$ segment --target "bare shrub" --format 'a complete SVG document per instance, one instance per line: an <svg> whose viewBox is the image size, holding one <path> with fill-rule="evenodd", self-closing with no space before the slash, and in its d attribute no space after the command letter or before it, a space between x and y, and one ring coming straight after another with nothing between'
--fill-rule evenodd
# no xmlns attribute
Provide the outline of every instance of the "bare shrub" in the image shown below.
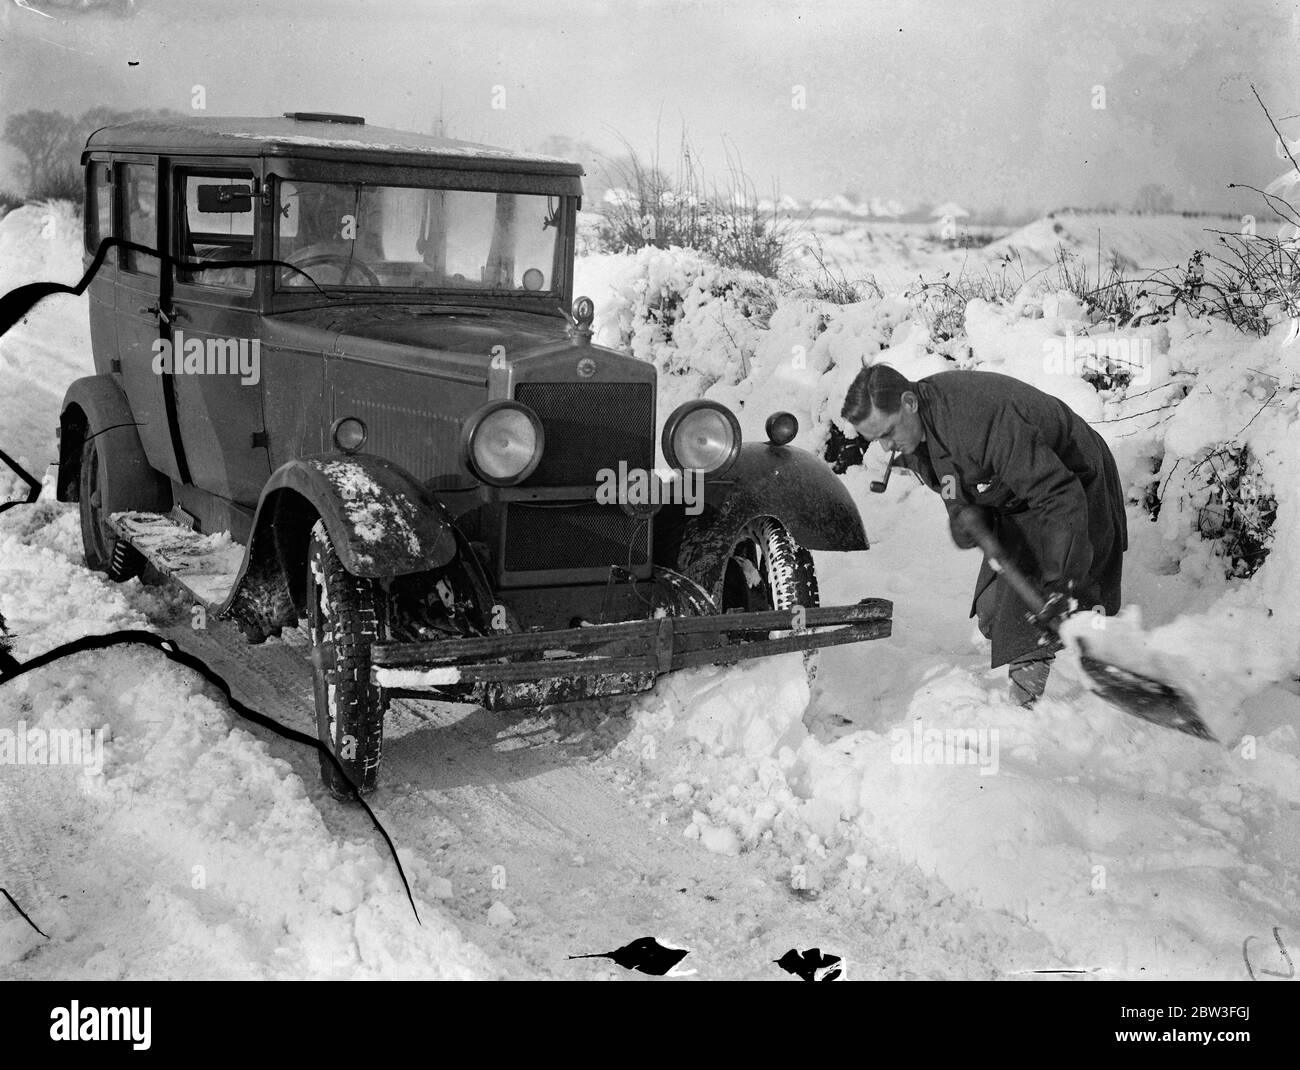
<svg viewBox="0 0 1300 1070"><path fill-rule="evenodd" d="M726 149L726 179L721 183L706 181L699 157L683 129L674 160L664 162L657 144L650 156L644 156L624 139L625 154L605 165L603 178L610 191L601 210L605 220L598 239L602 251L617 252L649 246L689 248L708 255L722 265L776 279L785 269L796 222L778 210L774 196L769 207L761 203L734 150Z"/></svg>
<svg viewBox="0 0 1300 1070"><path fill-rule="evenodd" d="M1205 473L1201 486L1194 492L1193 503L1197 509L1197 529L1202 538L1215 543L1215 553L1223 559L1227 578L1246 578L1254 574L1267 556L1273 537L1278 503L1276 495L1264 479L1260 464L1245 444L1228 442L1213 449L1192 469L1192 474Z"/></svg>
<svg viewBox="0 0 1300 1070"><path fill-rule="evenodd" d="M828 259L820 235L813 235L805 248L816 265L816 269L791 277L789 282L795 293L841 305L854 304L873 298L877 300L884 298L883 291L873 275L865 273L850 277L844 269Z"/></svg>
<svg viewBox="0 0 1300 1070"><path fill-rule="evenodd" d="M1112 250L1104 266L1099 252L1096 264L1096 276L1091 275L1086 257L1058 245L1055 266L1043 285L1045 290L1069 292L1080 300L1091 320L1110 319L1117 325L1127 324L1133 317L1135 308L1140 307L1141 281L1127 279L1124 274L1125 265Z"/></svg>
<svg viewBox="0 0 1300 1070"><path fill-rule="evenodd" d="M1281 177L1263 191L1245 184L1230 184L1230 188L1247 188L1259 194L1284 225L1275 238L1258 233L1252 218L1237 232L1211 230L1217 236L1216 253L1197 249L1180 275L1170 270L1158 272L1142 282L1164 302L1149 310L1134 310L1133 322L1152 321L1171 315L1180 307L1193 314L1223 318L1244 332L1263 337L1279 324L1300 322L1300 209L1276 191L1295 188L1300 167L1264 103L1252 86L1255 96L1295 171ZM1282 237L1288 227L1291 235Z"/></svg>
<svg viewBox="0 0 1300 1070"><path fill-rule="evenodd" d="M31 190L27 199L28 203L46 202L53 200L67 200L79 207L82 203L84 191L83 177L79 169L68 165L48 169L40 180Z"/></svg>
<svg viewBox="0 0 1300 1070"><path fill-rule="evenodd" d="M981 272L969 271L964 263L954 279L949 271L937 280L928 282L922 279L906 293L929 330L931 339L938 344L957 337L965 331L965 307L971 300L980 299L996 304L1009 304L1028 281L1019 253L1013 250L998 259L996 268L986 264Z"/></svg>

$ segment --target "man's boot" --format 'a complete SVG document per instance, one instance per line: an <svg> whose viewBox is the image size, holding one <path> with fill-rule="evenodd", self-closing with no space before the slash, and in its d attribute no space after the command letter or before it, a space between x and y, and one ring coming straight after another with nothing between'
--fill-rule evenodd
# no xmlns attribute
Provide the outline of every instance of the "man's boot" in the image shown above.
<svg viewBox="0 0 1300 1070"><path fill-rule="evenodd" d="M1031 708L1043 693L1050 672L1052 659L1051 655L1044 657L1040 655L1013 660L1009 664L1009 698L1024 708Z"/></svg>

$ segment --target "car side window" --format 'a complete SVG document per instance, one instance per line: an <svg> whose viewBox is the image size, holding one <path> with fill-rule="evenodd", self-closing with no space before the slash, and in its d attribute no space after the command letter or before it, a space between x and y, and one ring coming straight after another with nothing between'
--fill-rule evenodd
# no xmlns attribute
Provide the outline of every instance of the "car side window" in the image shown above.
<svg viewBox="0 0 1300 1070"><path fill-rule="evenodd" d="M93 254L97 249L102 239L112 235L112 188L109 182L108 164L94 160L88 167L88 195L85 214L85 247L87 252Z"/></svg>
<svg viewBox="0 0 1300 1070"><path fill-rule="evenodd" d="M199 269L178 269L177 281L196 286L249 293L254 290L255 268L238 266L230 261L248 261L254 259L256 215L252 173L222 174L188 172L180 178L185 213L177 231L179 259L190 264L213 264Z"/></svg>
<svg viewBox="0 0 1300 1070"><path fill-rule="evenodd" d="M120 218L122 226L122 238L156 250L158 245L157 187L156 170L153 164L126 163L118 165L118 181L116 185L120 199ZM158 276L160 262L157 255L142 254L130 249L122 249L122 267L127 271L149 276Z"/></svg>

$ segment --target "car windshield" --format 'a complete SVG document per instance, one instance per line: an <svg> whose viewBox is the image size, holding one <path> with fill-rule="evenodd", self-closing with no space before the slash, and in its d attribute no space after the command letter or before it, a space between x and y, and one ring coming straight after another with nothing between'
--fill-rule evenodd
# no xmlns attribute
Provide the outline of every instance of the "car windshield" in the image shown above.
<svg viewBox="0 0 1300 1070"><path fill-rule="evenodd" d="M357 183L285 181L279 182L275 256L298 269L279 268L279 287L285 289L323 288L420 290L433 289L555 294L557 285L554 274L561 202L559 196L372 185Z"/></svg>

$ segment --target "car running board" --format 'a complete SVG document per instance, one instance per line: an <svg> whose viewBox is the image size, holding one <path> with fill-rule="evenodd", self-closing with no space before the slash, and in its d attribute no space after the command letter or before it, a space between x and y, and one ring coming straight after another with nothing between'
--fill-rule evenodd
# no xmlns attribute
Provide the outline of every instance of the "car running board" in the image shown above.
<svg viewBox="0 0 1300 1070"><path fill-rule="evenodd" d="M225 605L239 577L244 557L244 547L231 539L228 533L203 535L167 515L143 512L122 512L110 515L108 522L115 532L148 560L151 565L186 589L193 597L208 608L215 610Z"/></svg>

